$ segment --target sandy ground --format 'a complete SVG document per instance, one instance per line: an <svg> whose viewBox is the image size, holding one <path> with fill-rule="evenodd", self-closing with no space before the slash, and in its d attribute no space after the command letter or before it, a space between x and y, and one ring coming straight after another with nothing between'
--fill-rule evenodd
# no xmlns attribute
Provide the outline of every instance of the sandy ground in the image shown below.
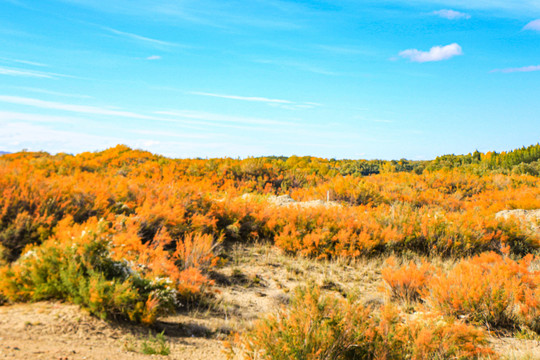
<svg viewBox="0 0 540 360"><path fill-rule="evenodd" d="M77 306L68 304L40 302L33 304L22 304L0 307L0 358L6 359L146 359L150 357L169 359L225 359L220 340L200 337L191 337L167 336L171 352L169 356L146 355L130 348L137 349L147 335L144 328L109 323L88 315Z"/></svg>
<svg viewBox="0 0 540 360"><path fill-rule="evenodd" d="M315 282L328 289L340 291L359 282L366 284L367 293L376 294L374 280L378 279L377 266L328 264L287 257L266 246L256 246L248 249L239 247L232 252L227 265L212 275L216 283L216 295L209 306L162 319L151 329L140 326L107 322L96 318L74 305L56 302L46 302L0 306L0 359L140 359L153 358L197 360L218 360L227 358L224 352L223 342L230 334L248 328L253 321L287 303L291 292L296 286L310 282ZM149 338L149 330L154 334L163 331L170 349L170 356L146 355L141 353L142 343Z"/></svg>
<svg viewBox="0 0 540 360"><path fill-rule="evenodd" d="M104 321L94 317L74 305L56 302L45 302L0 306L0 359L53 359L57 360L94 359L147 359L216 360L227 359L223 345L229 334L247 329L254 320L274 311L288 302L291 292L296 286L310 282L319 284L324 289L341 293L355 291L364 302L375 304L384 302L384 296L381 291L380 270L383 260L358 261L358 263L320 262L284 256L275 250L264 246L257 246L250 248L239 248L232 252L227 265L213 274L216 285L216 294L210 305L161 319L152 329L141 326ZM491 339L494 348L503 355L501 359L522 360L540 359L540 341L528 340L495 337ZM142 354L142 345L162 331L171 352L168 356ZM154 348L159 347L152 342Z"/></svg>

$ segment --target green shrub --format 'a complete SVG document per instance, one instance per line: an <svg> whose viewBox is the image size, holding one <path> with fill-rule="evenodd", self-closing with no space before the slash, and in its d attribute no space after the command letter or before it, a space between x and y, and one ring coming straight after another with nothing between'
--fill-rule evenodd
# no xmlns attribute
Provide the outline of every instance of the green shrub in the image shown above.
<svg viewBox="0 0 540 360"><path fill-rule="evenodd" d="M70 241L59 241L53 237L40 246L31 247L15 262L0 268L0 296L10 301L35 301L51 299L67 300L85 307L92 313L103 318L122 318L137 322L150 323L154 322L157 316L175 307L176 291L170 287L167 279L150 279L141 277L126 261L116 261L111 258L110 247L111 239L107 223L102 221L96 224L91 224L77 236L72 236Z"/></svg>
<svg viewBox="0 0 540 360"><path fill-rule="evenodd" d="M165 337L163 332L158 334L155 336L149 335L148 339L144 340L141 346L141 353L148 355L170 355L170 347Z"/></svg>

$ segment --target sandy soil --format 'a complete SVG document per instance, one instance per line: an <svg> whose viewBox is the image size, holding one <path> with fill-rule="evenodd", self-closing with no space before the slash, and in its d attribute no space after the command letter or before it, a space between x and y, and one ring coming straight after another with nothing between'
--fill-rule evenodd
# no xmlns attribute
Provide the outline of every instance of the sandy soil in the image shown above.
<svg viewBox="0 0 540 360"><path fill-rule="evenodd" d="M362 282L370 294L377 292L373 282L378 278L376 266L328 264L287 257L268 247L258 246L246 249L240 247L232 251L227 265L212 275L216 283L216 295L209 306L162 319L151 329L140 326L107 322L91 316L77 306L64 303L46 302L0 306L0 359L145 359L150 357L167 359L214 360L226 359L222 342L232 333L245 329L256 319L274 311L288 302L291 290L307 281L316 282L325 288L340 291ZM154 334L163 331L170 349L170 356L146 355L141 353L142 344L149 335L149 330Z"/></svg>
<svg viewBox="0 0 540 360"><path fill-rule="evenodd" d="M152 328L104 321L91 316L77 306L64 303L46 302L0 306L0 359L53 359L57 360L94 359L138 359L223 360L227 358L222 344L229 334L244 330L250 326L254 320L274 311L288 302L292 290L297 286L309 282L318 284L326 290L341 293L355 291L365 303L378 304L384 302L380 279L381 259L360 261L356 263L318 262L305 259L288 257L267 246L256 246L249 248L238 248L232 252L227 265L212 274L216 284L216 296L206 306L162 319ZM540 341L493 337L492 342L495 349L503 355L503 359L540 359ZM170 355L166 356L142 354L142 345L161 331L165 334L166 343L170 348Z"/></svg>
<svg viewBox="0 0 540 360"><path fill-rule="evenodd" d="M136 350L140 347L149 330L139 327L109 323L88 315L77 306L66 304L41 302L33 304L22 304L0 307L0 358L5 359L141 359L153 358L176 359L225 359L222 349L221 341L217 339L207 339L203 337L193 337L167 336L171 352L169 356L145 355Z"/></svg>

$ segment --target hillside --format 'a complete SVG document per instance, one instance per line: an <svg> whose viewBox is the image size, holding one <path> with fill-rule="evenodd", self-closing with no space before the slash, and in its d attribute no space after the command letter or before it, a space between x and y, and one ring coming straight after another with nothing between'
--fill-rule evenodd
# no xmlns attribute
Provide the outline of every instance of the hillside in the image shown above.
<svg viewBox="0 0 540 360"><path fill-rule="evenodd" d="M45 316L35 324L22 314L40 309L20 303L58 301L76 304L93 316L108 320L102 325L119 340L106 342L93 332L88 338L122 356L140 356L144 341L158 344L155 336L163 331L173 359L219 357L223 350L253 358L265 353L271 359L290 358L292 352L326 351L341 360L351 343L373 358L429 358L433 357L494 358L497 351L508 357L513 351L533 354L530 343L539 339L540 283L537 254L540 244L537 219L512 209L540 209L540 178L518 169L536 156L535 147L509 152L509 161L484 162L488 154L474 155L475 161L454 161L447 167L440 158L431 162L329 160L309 157L228 159L170 159L120 145L102 152L73 155L24 152L5 155L0 160L0 300L3 304L0 336L15 344L0 349L16 357L30 356L26 348L41 347L46 355L101 357L74 340L80 334L69 315L65 326L54 327L54 321ZM53 352L51 338L62 334L76 353ZM362 169L377 165L377 171L365 176ZM55 329L47 336L42 321ZM45 303L46 313L58 306ZM36 343L25 339L34 333Z"/></svg>

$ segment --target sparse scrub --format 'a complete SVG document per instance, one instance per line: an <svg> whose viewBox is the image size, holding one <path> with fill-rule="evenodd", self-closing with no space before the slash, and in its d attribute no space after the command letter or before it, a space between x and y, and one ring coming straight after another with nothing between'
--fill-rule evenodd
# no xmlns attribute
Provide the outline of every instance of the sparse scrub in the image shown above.
<svg viewBox="0 0 540 360"><path fill-rule="evenodd" d="M382 270L382 276L384 281L388 287L392 297L406 302L411 303L418 301L427 284L428 284L434 270L433 266L423 260L419 267L414 261L398 267L396 257L391 257L386 262L386 266Z"/></svg>
<svg viewBox="0 0 540 360"><path fill-rule="evenodd" d="M141 347L141 353L148 355L170 355L170 347L165 337L163 332L156 335L155 337L149 334L148 338L143 341Z"/></svg>
<svg viewBox="0 0 540 360"><path fill-rule="evenodd" d="M237 335L235 341L227 344L231 358L239 352L247 359L288 359L397 359L477 359L495 355L486 345L485 336L482 331L461 323L430 314L420 314L414 318L404 318L395 308L388 306L381 308L379 313L373 313L356 302L324 294L317 288L313 287L298 289L288 308L259 321L253 328L242 335Z"/></svg>
<svg viewBox="0 0 540 360"><path fill-rule="evenodd" d="M110 254L111 238L105 221L88 223L78 231L60 234L41 245L29 248L17 262L0 269L0 295L11 301L36 301L50 299L68 300L88 308L90 312L103 318L124 318L136 322L151 323L160 315L173 309L177 300L177 292L166 279L152 279L143 277L127 262L113 260Z"/></svg>
<svg viewBox="0 0 540 360"><path fill-rule="evenodd" d="M352 358L380 359L475 358L490 354L483 346L483 333L472 326L516 331L521 334L540 331L540 275L532 268L533 255L540 247L540 235L534 225L495 216L499 211L513 208L540 209L540 179L523 173L535 173L520 165L488 170L501 165L490 156L442 158L430 163L332 160L305 157L244 159L169 159L121 146L100 152L75 155L25 152L3 156L0 162L0 302L62 299L83 305L98 316L151 323L180 304L190 309L208 305L214 282L206 275L227 261L238 270L226 280L228 285L241 283L245 288L270 286L285 293L307 279L341 295L324 295L316 288L302 289L278 315L259 322L238 343L250 357L262 356L287 359ZM351 299L368 287L352 285L330 266L340 260L349 265L359 261L386 258L389 254L408 259L441 257L458 262L447 270L425 262L389 260L381 273L395 304L379 309L383 297L375 291L379 278L379 267L358 279L370 283L371 305L363 307ZM245 269L257 262L278 269L286 256L285 277ZM264 250L245 258L239 250L253 243L266 244ZM289 194L295 201L280 204L273 196ZM281 253L281 259L269 259L268 248ZM324 203L327 193L332 203Z"/></svg>
<svg viewBox="0 0 540 360"><path fill-rule="evenodd" d="M163 355L165 356L170 355L170 346L163 332L159 333L154 336L150 331L148 336L141 338L130 336L124 343L123 347L125 351L132 352L138 352L147 355Z"/></svg>
<svg viewBox="0 0 540 360"><path fill-rule="evenodd" d="M506 256L493 253L486 253L469 259L461 260L451 269L446 272L439 270L428 282L422 292L422 297L430 308L438 310L448 315L465 319L469 322L479 324L489 328L514 330L526 327L538 332L538 314L540 310L538 298L540 273L531 270L531 263L533 256L529 255L518 261L513 260Z"/></svg>

